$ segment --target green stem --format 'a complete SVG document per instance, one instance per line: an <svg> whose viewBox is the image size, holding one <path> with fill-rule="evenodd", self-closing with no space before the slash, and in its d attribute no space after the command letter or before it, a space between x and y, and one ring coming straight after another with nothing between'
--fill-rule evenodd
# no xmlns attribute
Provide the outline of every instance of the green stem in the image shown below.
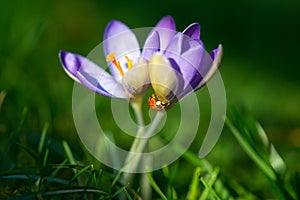
<svg viewBox="0 0 300 200"><path fill-rule="evenodd" d="M140 99L136 99L131 105L134 111L139 128L138 128L137 132L136 137L131 146L130 152L132 152L133 149L136 149L139 141L136 138L142 137L140 136L143 135L145 127L144 126L144 122L142 110L142 101Z"/></svg>
<svg viewBox="0 0 300 200"><path fill-rule="evenodd" d="M135 138L130 149L130 153L126 159L124 167L124 169L129 169L134 172L138 167L139 165L142 154L140 154L144 151L151 136L154 132L158 125L160 124L161 120L164 116L164 112L157 112L157 113L150 126L146 132L144 126L140 126L138 130ZM143 120L142 115L141 106L137 104L134 104L137 102L135 102L131 104L136 114L138 123L144 123ZM126 184L127 183L131 181L133 177L133 173L125 173L123 176L123 180Z"/></svg>
<svg viewBox="0 0 300 200"><path fill-rule="evenodd" d="M144 131L144 122L142 110L142 98L136 98L131 104L132 107L135 114L136 119L139 127L137 131L135 139L132 144L130 149L129 152L133 152L137 147L139 142L140 141L136 139L142 135L143 135ZM130 182L131 182L134 174L130 173L124 173L121 178L125 185L126 184ZM126 168L128 164L129 166L127 167L131 167L132 164L130 162L132 159L133 161L132 154L129 154L126 159L124 166L124 168ZM120 176L122 173L121 171L121 173Z"/></svg>
<svg viewBox="0 0 300 200"><path fill-rule="evenodd" d="M142 102L140 98L138 99L137 99L131 103L131 105L134 111L137 121L138 125L141 127L145 126L144 125L144 122L142 110Z"/></svg>
<svg viewBox="0 0 300 200"><path fill-rule="evenodd" d="M161 122L165 114L164 112L160 111L158 111L150 126L146 132L142 132L140 136L139 134L135 139L135 140L138 144L136 148L137 149L131 149L133 150L132 152L142 153L148 141L151 136L155 131L155 130ZM138 137L141 136L142 136L142 138Z"/></svg>

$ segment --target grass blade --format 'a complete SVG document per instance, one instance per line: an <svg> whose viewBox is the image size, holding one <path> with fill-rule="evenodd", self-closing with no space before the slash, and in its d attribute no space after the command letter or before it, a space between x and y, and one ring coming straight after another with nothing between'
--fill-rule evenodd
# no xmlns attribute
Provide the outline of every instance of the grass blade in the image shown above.
<svg viewBox="0 0 300 200"><path fill-rule="evenodd" d="M167 198L163 193L157 184L154 180L151 173L147 173L148 178L151 184L154 189L159 195L163 200L168 200Z"/></svg>
<svg viewBox="0 0 300 200"><path fill-rule="evenodd" d="M52 197L60 195L62 196L64 195L77 193L81 193L85 194L90 193L103 195L107 196L109 194L105 192L104 191L92 188L73 188L71 189L62 189L49 191L39 192L33 194L18 196L10 198L10 200L25 200L38 199L42 199L42 197Z"/></svg>
<svg viewBox="0 0 300 200"><path fill-rule="evenodd" d="M76 161L75 160L72 152L67 142L64 140L62 143L65 151L69 160L71 164L76 165ZM79 176L78 176L77 180L79 185L81 186L83 185L81 180ZM75 176L77 172L77 171L75 168L74 170Z"/></svg>
<svg viewBox="0 0 300 200"><path fill-rule="evenodd" d="M187 195L187 199L196 199L198 196L200 192L199 182L199 178L202 170L201 169L200 167L197 167L194 171L193 177L191 182L189 190Z"/></svg>
<svg viewBox="0 0 300 200"><path fill-rule="evenodd" d="M91 168L91 165L89 165L85 167L77 172L74 176L69 182L71 183L72 182L77 178L79 178L79 176L85 172L90 168Z"/></svg>
<svg viewBox="0 0 300 200"><path fill-rule="evenodd" d="M183 158L193 165L201 167L203 171L208 171L206 172L211 173L213 172L213 168L209 162L205 159L198 159L200 158L189 150L186 150L184 154L183 153ZM234 199L232 196L230 191L224 185L221 179L217 178L216 183L215 183L218 187L219 191L222 191L222 199ZM175 146L174 146L173 150L179 153L183 151L182 147L178 145L177 145Z"/></svg>
<svg viewBox="0 0 300 200"><path fill-rule="evenodd" d="M238 141L241 146L247 154L257 165L262 171L265 175L273 181L276 181L276 175L270 165L267 164L255 151L252 147L247 141L247 140L243 138L241 133L239 132L228 118L227 117L225 122L235 137Z"/></svg>
<svg viewBox="0 0 300 200"><path fill-rule="evenodd" d="M284 174L286 171L286 166L282 158L277 151L274 146L268 139L267 135L264 130L259 123L256 123L256 127L257 131L259 134L261 138L264 142L266 148L268 148L269 152L269 161L274 170L279 174Z"/></svg>
<svg viewBox="0 0 300 200"><path fill-rule="evenodd" d="M203 183L205 187L205 188L200 197L199 200L204 200L208 198L209 192L210 192L215 196L216 196L217 199L220 199L213 188L212 187L214 184L218 176L219 170L220 169L216 167L212 173L211 174L210 179L209 179L207 183L204 178L202 176L200 179L202 183ZM205 183L203 182L204 180L205 182ZM208 184L206 185L205 185L206 183Z"/></svg>
<svg viewBox="0 0 300 200"><path fill-rule="evenodd" d="M213 196L218 200L222 200L221 199L216 193L209 183L207 183L207 181L202 177L201 176L200 180L205 187L205 189L208 189ZM201 197L199 198L202 200L207 199L207 198L202 199Z"/></svg>
<svg viewBox="0 0 300 200"><path fill-rule="evenodd" d="M19 136L19 135L21 132L22 128L27 116L28 112L28 108L26 106L23 110L21 115L21 119L18 126L17 126L16 130L13 131L10 135L7 146L3 149L5 149L4 151L4 155L8 155L8 152L11 147L16 141Z"/></svg>
<svg viewBox="0 0 300 200"><path fill-rule="evenodd" d="M71 150L67 142L64 140L62 143L66 154L70 162L70 164L76 164L76 162L73 155Z"/></svg>
<svg viewBox="0 0 300 200"><path fill-rule="evenodd" d="M43 128L41 136L38 147L38 154L41 155L43 148L43 147L45 143L46 135L49 125L49 123L45 123L44 127Z"/></svg>

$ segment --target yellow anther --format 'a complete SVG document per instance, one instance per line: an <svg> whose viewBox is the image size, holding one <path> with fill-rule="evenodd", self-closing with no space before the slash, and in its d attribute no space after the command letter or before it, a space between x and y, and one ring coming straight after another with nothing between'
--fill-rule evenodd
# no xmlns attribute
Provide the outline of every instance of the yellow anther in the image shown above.
<svg viewBox="0 0 300 200"><path fill-rule="evenodd" d="M132 61L127 57L129 56L125 56L126 59L128 64L128 70L130 70L131 69L133 64L132 65Z"/></svg>
<svg viewBox="0 0 300 200"><path fill-rule="evenodd" d="M117 60L115 58L116 54L117 53L113 52L109 54L108 54L106 58L107 62L111 62L115 65L119 72L122 77L124 74L124 73L122 69L119 61L115 61Z"/></svg>
<svg viewBox="0 0 300 200"><path fill-rule="evenodd" d="M115 60L116 54L117 53L113 52L109 54L108 54L106 58L107 63L108 62L113 62L111 61Z"/></svg>

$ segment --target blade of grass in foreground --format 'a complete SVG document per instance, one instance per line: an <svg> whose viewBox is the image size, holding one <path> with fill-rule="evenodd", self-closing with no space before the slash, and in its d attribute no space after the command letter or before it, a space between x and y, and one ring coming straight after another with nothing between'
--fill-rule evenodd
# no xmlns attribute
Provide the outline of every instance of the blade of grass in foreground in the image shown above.
<svg viewBox="0 0 300 200"><path fill-rule="evenodd" d="M196 199L198 196L200 192L199 182L199 178L202 170L200 167L197 167L194 171L193 177L191 182L187 196L187 199Z"/></svg>
<svg viewBox="0 0 300 200"><path fill-rule="evenodd" d="M215 199L220 200L221 200L219 196L217 195L215 191L207 181L202 177L200 179L202 183L205 187L205 189L209 190L212 195L213 195ZM207 195L203 195L206 197L203 199L201 195L200 200L202 200L207 199L206 196Z"/></svg>
<svg viewBox="0 0 300 200"><path fill-rule="evenodd" d="M153 178L151 173L147 173L149 180L152 186L157 193L163 200L168 200L167 198L163 193Z"/></svg>
<svg viewBox="0 0 300 200"><path fill-rule="evenodd" d="M49 197L47 198L56 196L61 195L76 194L74 193L78 194L80 193L85 194L89 193L103 195L107 196L109 194L105 192L104 191L92 188L75 188L73 189L64 189L48 191L33 193L35 194L23 195L10 198L10 200L29 200L37 198L47 197Z"/></svg>
<svg viewBox="0 0 300 200"><path fill-rule="evenodd" d="M5 148L4 146L5 151L4 149L4 154L2 155L8 155L8 153L11 147L16 141L19 136L19 134L20 134L25 121L28 114L28 109L26 106L23 110L22 114L21 115L21 119L18 126L17 127L10 135L8 142Z"/></svg>
<svg viewBox="0 0 300 200"><path fill-rule="evenodd" d="M181 146L177 145L172 149L178 153L185 151L184 153L182 157L190 163L201 168L203 171L207 171L209 174L213 173L213 168L211 164L205 159L201 159L195 154L189 150L184 150ZM234 199L230 192L224 185L221 179L219 178L218 177L214 184L216 185L218 189L218 193L221 197L223 199Z"/></svg>
<svg viewBox="0 0 300 200"><path fill-rule="evenodd" d="M41 136L38 147L38 154L41 155L45 142L47 132L49 125L49 123L45 123L44 127L43 128Z"/></svg>
<svg viewBox="0 0 300 200"><path fill-rule="evenodd" d="M173 184L175 178L179 172L178 169L178 162L175 162L171 165L173 166L166 166L162 168L162 171L164 175L167 179L168 180L167 185L167 198L171 200L176 199L178 199L178 196Z"/></svg>
<svg viewBox="0 0 300 200"><path fill-rule="evenodd" d="M266 135L263 131L262 133L262 129L256 122L255 127L246 127L250 126L244 122L242 117L236 116L236 119L234 120L239 122L239 127L244 129L248 131L251 136L252 132L248 130L253 130L257 131L260 136L261 141L256 143L247 140L243 135L240 129L235 126L227 117L225 122L234 136L245 152L254 162L262 172L266 176L271 188L278 199L283 199L281 200L290 199L296 199L296 193L289 188L290 184L282 178L286 175L285 168L285 164L282 159L277 152L274 147L268 140ZM262 149L262 147L255 147L261 144L266 145L271 148L269 153L268 153L266 158L260 153L255 149Z"/></svg>
<svg viewBox="0 0 300 200"><path fill-rule="evenodd" d="M262 171L265 175L273 181L276 181L276 175L270 165L267 164L255 151L245 138L243 138L241 133L239 132L228 118L226 118L226 121L225 121L227 125L244 150L247 154L257 165Z"/></svg>
<svg viewBox="0 0 300 200"><path fill-rule="evenodd" d="M86 166L82 169L77 172L69 182L70 183L71 183L76 179L78 179L80 175L84 173L91 168L91 165L88 165Z"/></svg>
<svg viewBox="0 0 300 200"><path fill-rule="evenodd" d="M72 152L67 142L64 140L62 143L65 150L65 151L70 163L74 165L76 165L76 161L75 160ZM79 175L78 177L77 175L77 180L79 185L82 186L83 186L82 182ZM77 173L77 171L78 170L74 169L75 177Z"/></svg>

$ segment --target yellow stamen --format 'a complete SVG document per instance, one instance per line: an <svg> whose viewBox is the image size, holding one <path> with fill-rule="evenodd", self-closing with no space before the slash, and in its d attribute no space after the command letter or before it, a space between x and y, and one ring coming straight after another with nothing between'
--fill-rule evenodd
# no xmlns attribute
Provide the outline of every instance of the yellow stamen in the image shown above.
<svg viewBox="0 0 300 200"><path fill-rule="evenodd" d="M119 72L122 77L124 74L124 73L121 67L120 62L117 62L115 58L116 54L117 53L113 52L109 54L108 53L106 60L109 62L111 62L115 65Z"/></svg>
<svg viewBox="0 0 300 200"><path fill-rule="evenodd" d="M127 57L129 56L125 56L126 59L128 64L128 69L129 71L132 67L132 61Z"/></svg>
<svg viewBox="0 0 300 200"><path fill-rule="evenodd" d="M116 54L117 53L113 52L109 54L108 54L106 58L106 61L109 62L113 61L115 59L116 55Z"/></svg>

